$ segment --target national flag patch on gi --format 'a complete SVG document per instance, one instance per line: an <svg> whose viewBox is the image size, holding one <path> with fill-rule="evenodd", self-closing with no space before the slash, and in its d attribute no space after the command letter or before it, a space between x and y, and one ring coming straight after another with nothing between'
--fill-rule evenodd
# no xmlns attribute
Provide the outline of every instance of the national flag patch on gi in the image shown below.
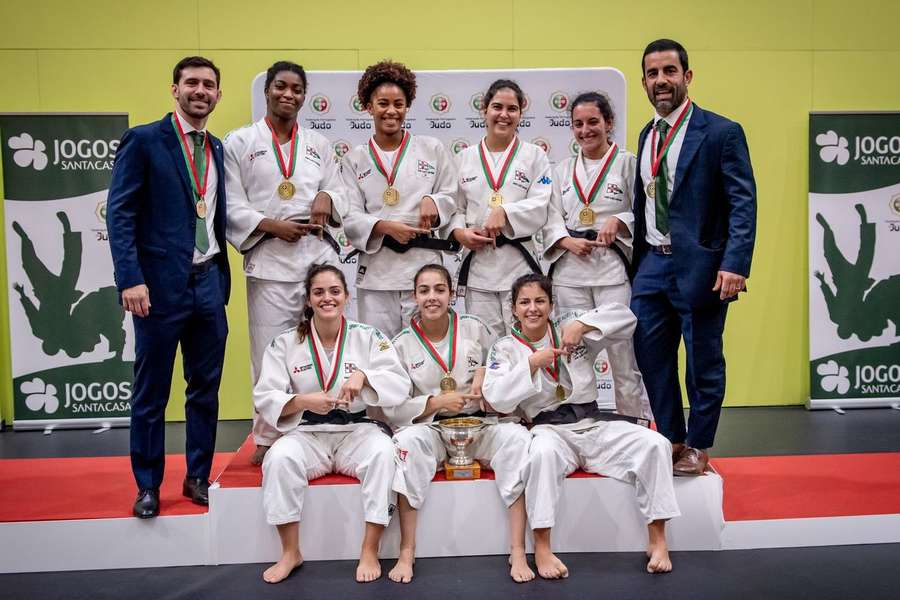
<svg viewBox="0 0 900 600"><path fill-rule="evenodd" d="M530 183L530 180L526 174L520 170L516 170L514 176L514 181L521 183L528 184ZM548 181L546 182L549 183L550 179L545 177Z"/></svg>
<svg viewBox="0 0 900 600"><path fill-rule="evenodd" d="M608 183L607 186L606 193L609 194L620 195L624 193L623 189L614 183Z"/></svg>
<svg viewBox="0 0 900 600"><path fill-rule="evenodd" d="M400 461L405 462L408 454L408 450L400 448L398 448L397 451L397 455Z"/></svg>
<svg viewBox="0 0 900 600"><path fill-rule="evenodd" d="M434 165L422 160L418 160L416 170L418 174L426 176L433 175L436 173L436 169Z"/></svg>

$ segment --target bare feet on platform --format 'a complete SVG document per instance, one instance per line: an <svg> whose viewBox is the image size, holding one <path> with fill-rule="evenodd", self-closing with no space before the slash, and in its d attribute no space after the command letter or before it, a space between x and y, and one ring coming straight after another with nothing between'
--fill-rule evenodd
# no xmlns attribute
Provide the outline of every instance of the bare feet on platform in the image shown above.
<svg viewBox="0 0 900 600"><path fill-rule="evenodd" d="M269 450L269 446L257 445L256 449L250 460L251 464L256 465L261 465L268 450Z"/></svg>
<svg viewBox="0 0 900 600"><path fill-rule="evenodd" d="M281 582L286 578L297 568L303 564L303 558L299 551L295 552L290 552L283 554L279 561L264 571L263 576L264 581L272 584Z"/></svg>
<svg viewBox="0 0 900 600"><path fill-rule="evenodd" d="M520 550L515 550L511 553L509 558L510 570L510 575L513 580L518 583L522 583L530 581L535 578L535 572L529 567L524 549Z"/></svg>
<svg viewBox="0 0 900 600"><path fill-rule="evenodd" d="M413 577L413 569L415 561L414 554L414 550L408 549L401 549L399 557L394 567L389 572L388 577L393 581L399 583L409 583Z"/></svg>
<svg viewBox="0 0 900 600"><path fill-rule="evenodd" d="M540 550L535 549L535 561L538 573L543 579L563 579L568 577L569 572L564 563L560 560L551 552L547 550Z"/></svg>
<svg viewBox="0 0 900 600"><path fill-rule="evenodd" d="M360 558L356 572L356 581L362 583L374 581L381 577L381 566L377 555L377 551L363 549Z"/></svg>
<svg viewBox="0 0 900 600"><path fill-rule="evenodd" d="M648 526L649 534L649 541L648 548L646 552L648 558L647 571L652 574L661 573L666 573L672 571L672 563L669 554L665 534L665 520L658 520L653 522Z"/></svg>

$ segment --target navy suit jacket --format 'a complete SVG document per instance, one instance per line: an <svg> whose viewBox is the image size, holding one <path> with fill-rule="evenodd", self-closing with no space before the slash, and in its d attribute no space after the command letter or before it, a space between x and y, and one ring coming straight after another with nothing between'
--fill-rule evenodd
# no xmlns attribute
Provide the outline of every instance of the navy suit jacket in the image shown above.
<svg viewBox="0 0 900 600"><path fill-rule="evenodd" d="M117 150L107 202L107 226L118 291L142 284L148 285L152 310L176 305L187 289L192 264L195 241L196 215L192 188L177 135L171 125L171 112L160 121L136 127L125 131ZM208 138L218 176L218 180L214 219L214 232L220 251L213 259L219 263L224 298L227 303L230 291L230 282L225 235L226 219L226 200L223 149L221 141L210 134Z"/></svg>
<svg viewBox="0 0 900 600"><path fill-rule="evenodd" d="M712 291L719 269L749 277L756 230L756 188L745 134L738 123L701 108L695 104L687 128L678 160L673 189L669 199L669 224L675 275L679 291L693 307L720 303L719 293ZM638 167L636 177L634 208L634 262L637 269L649 248L646 240L645 185ZM639 139L637 162L640 166L646 138L652 127L652 121L642 129Z"/></svg>

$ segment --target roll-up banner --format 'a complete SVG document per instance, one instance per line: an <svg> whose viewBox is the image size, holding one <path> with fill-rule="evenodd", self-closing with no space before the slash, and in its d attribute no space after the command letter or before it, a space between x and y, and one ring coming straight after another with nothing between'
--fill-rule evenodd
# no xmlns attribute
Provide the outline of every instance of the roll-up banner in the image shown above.
<svg viewBox="0 0 900 600"><path fill-rule="evenodd" d="M810 114L809 193L809 254L810 408L836 408L896 406L900 403L900 112L831 112Z"/></svg>
<svg viewBox="0 0 900 600"><path fill-rule="evenodd" d="M14 114L0 113L0 142L2 155L6 251L14 413L13 429L128 425L134 350L132 325L118 302L105 221L106 199L115 152L129 119L126 114Z"/></svg>

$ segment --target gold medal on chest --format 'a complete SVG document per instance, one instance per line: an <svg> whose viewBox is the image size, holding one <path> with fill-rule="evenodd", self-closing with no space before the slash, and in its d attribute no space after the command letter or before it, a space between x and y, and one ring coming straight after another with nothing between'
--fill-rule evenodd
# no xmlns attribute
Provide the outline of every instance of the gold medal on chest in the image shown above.
<svg viewBox="0 0 900 600"><path fill-rule="evenodd" d="M197 215L200 219L205 219L208 213L208 206L205 200L201 199L196 203L195 208Z"/></svg>
<svg viewBox="0 0 900 600"><path fill-rule="evenodd" d="M457 383L451 374L447 373L440 379L440 387L441 393L448 393L456 391L457 387Z"/></svg>
<svg viewBox="0 0 900 600"><path fill-rule="evenodd" d="M656 184L655 178L649 182L646 187L646 195L651 199L655 199L656 191Z"/></svg>
<svg viewBox="0 0 900 600"><path fill-rule="evenodd" d="M560 402L564 402L566 398L565 390L562 385L557 385L555 392L556 399Z"/></svg>
<svg viewBox="0 0 900 600"><path fill-rule="evenodd" d="M400 199L400 195L398 190L392 186L388 186L385 190L382 195L384 204L390 206L394 206L398 204Z"/></svg>
<svg viewBox="0 0 900 600"><path fill-rule="evenodd" d="M491 195L489 201L489 205L491 208L495 208L503 204L503 194L499 191L494 191Z"/></svg>
<svg viewBox="0 0 900 600"><path fill-rule="evenodd" d="M294 196L295 192L295 187L293 183L287 180L284 180L278 185L277 190L278 196L283 200L290 200Z"/></svg>
<svg viewBox="0 0 900 600"><path fill-rule="evenodd" d="M583 225L593 225L595 220L594 211L589 207L583 207L579 213L579 222Z"/></svg>

